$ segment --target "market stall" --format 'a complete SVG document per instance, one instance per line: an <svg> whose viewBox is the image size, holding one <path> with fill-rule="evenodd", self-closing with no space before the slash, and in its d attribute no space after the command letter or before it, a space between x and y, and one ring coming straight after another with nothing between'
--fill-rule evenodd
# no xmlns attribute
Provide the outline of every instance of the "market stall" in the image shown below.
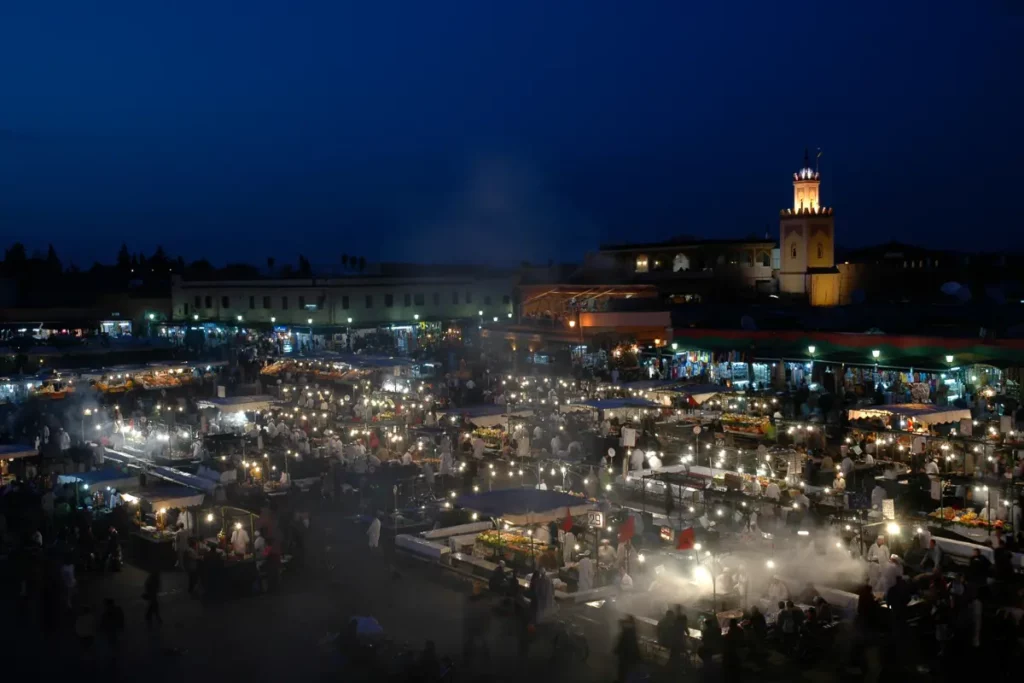
<svg viewBox="0 0 1024 683"><path fill-rule="evenodd" d="M512 567L531 567L542 566L554 569L561 565L552 547L554 541L545 525L555 521L586 516L595 506L585 498L567 493L529 488L501 489L462 496L456 500L456 506L474 513L474 517L490 517L494 523L494 528L474 535L458 545L460 550L468 549L473 557L490 561L504 560Z"/></svg>
<svg viewBox="0 0 1024 683"><path fill-rule="evenodd" d="M175 565L174 527L184 511L201 506L205 497L203 493L183 486L164 483L153 485L148 483L145 487L133 492L121 495L125 502L132 506L136 528L129 534L133 556L141 566L149 568L170 569Z"/></svg>
<svg viewBox="0 0 1024 683"><path fill-rule="evenodd" d="M0 481L6 482L11 477L10 466L16 460L38 456L39 454L36 449L32 446L20 444L0 444Z"/></svg>
<svg viewBox="0 0 1024 683"><path fill-rule="evenodd" d="M877 406L849 409L848 416L851 421L876 419L887 423L890 428L907 431L927 431L935 425L951 423L958 423L962 420L971 420L970 409L919 403Z"/></svg>

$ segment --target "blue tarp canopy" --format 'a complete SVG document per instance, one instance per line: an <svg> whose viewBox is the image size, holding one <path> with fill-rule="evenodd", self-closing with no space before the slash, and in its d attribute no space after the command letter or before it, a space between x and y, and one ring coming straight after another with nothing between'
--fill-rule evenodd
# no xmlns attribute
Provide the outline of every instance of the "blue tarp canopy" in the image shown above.
<svg viewBox="0 0 1024 683"><path fill-rule="evenodd" d="M682 380L678 379L670 379L668 380L644 380L625 383L621 385L623 388L628 389L641 391L662 390L666 389L674 385L680 384Z"/></svg>
<svg viewBox="0 0 1024 683"><path fill-rule="evenodd" d="M583 406L599 410L607 410L629 408L661 408L661 404L642 398L612 398L608 399L590 399L580 402L571 403L570 405Z"/></svg>
<svg viewBox="0 0 1024 683"><path fill-rule="evenodd" d="M461 496L456 499L457 506L480 513L485 516L504 519L513 524L539 524L566 517L567 509L572 516L583 515L594 506L585 498L561 492L528 488L508 488Z"/></svg>
<svg viewBox="0 0 1024 683"><path fill-rule="evenodd" d="M495 415L503 415L506 411L506 406L493 404L482 404L480 405L458 407L447 410L441 414L452 415L465 415L471 418L475 417Z"/></svg>
<svg viewBox="0 0 1024 683"><path fill-rule="evenodd" d="M94 489L103 489L108 487L122 491L131 491L139 488L139 478L137 473L111 468L104 468L87 472L58 475L58 483L76 483L85 484Z"/></svg>
<svg viewBox="0 0 1024 683"><path fill-rule="evenodd" d="M337 362L344 363L356 368L382 368L411 366L414 362L407 358L376 355L366 355L347 353L331 353L327 354L319 354L313 358L329 362Z"/></svg>
<svg viewBox="0 0 1024 683"><path fill-rule="evenodd" d="M16 458L37 456L39 454L33 445L17 444L0 444L0 459L12 459Z"/></svg>
<svg viewBox="0 0 1024 683"><path fill-rule="evenodd" d="M149 473L167 481L182 485L192 489L206 493L212 493L216 490L217 482L210 479L164 466L156 466L149 469Z"/></svg>

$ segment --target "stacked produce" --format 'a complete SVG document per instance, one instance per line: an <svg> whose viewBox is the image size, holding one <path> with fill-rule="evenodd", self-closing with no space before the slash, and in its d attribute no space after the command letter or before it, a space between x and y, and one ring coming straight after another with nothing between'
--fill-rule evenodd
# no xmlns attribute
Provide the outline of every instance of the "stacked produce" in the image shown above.
<svg viewBox="0 0 1024 683"><path fill-rule="evenodd" d="M928 514L929 517L967 526L998 529L1002 529L1008 526L1003 520L996 520L991 523L972 510L955 509L950 507L943 507L935 510Z"/></svg>
<svg viewBox="0 0 1024 683"><path fill-rule="evenodd" d="M758 435L764 434L769 423L769 419L766 417L745 415L734 413L724 413L721 417L721 422L725 432Z"/></svg>

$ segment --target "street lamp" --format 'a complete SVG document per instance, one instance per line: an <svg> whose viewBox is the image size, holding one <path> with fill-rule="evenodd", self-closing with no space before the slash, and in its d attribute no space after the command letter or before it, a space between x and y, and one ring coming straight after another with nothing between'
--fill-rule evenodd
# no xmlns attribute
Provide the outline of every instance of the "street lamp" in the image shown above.
<svg viewBox="0 0 1024 683"><path fill-rule="evenodd" d="M199 316L198 314L194 314L193 317L194 321L198 321L199 320Z"/></svg>
<svg viewBox="0 0 1024 683"><path fill-rule="evenodd" d="M243 320L243 316L241 315L237 315L236 317L238 322L242 322Z"/></svg>
<svg viewBox="0 0 1024 683"><path fill-rule="evenodd" d="M954 356L952 355L946 355L945 358L945 362L948 364L952 364L954 361Z"/></svg>
<svg viewBox="0 0 1024 683"><path fill-rule="evenodd" d="M313 321L312 317L307 319L307 324L312 325Z"/></svg>
<svg viewBox="0 0 1024 683"><path fill-rule="evenodd" d="M149 313L148 315L148 319L152 321L153 320L155 319L155 314L153 313Z"/></svg>
<svg viewBox="0 0 1024 683"><path fill-rule="evenodd" d="M574 320L570 320L569 323L568 322L570 328L574 328L576 325L576 321Z"/></svg>
<svg viewBox="0 0 1024 683"><path fill-rule="evenodd" d="M347 321L350 325L353 321L354 320L350 317L349 318L348 316Z"/></svg>
<svg viewBox="0 0 1024 683"><path fill-rule="evenodd" d="M678 343L673 342L671 345L672 350L675 351L678 349Z"/></svg>
<svg viewBox="0 0 1024 683"><path fill-rule="evenodd" d="M815 354L816 348L814 345L809 345L807 348L809 354L813 356Z"/></svg>
<svg viewBox="0 0 1024 683"><path fill-rule="evenodd" d="M872 357L876 360L880 357L880 352L878 349L874 349L871 353Z"/></svg>
<svg viewBox="0 0 1024 683"><path fill-rule="evenodd" d="M418 320L417 321L420 319L420 315L418 314L414 314L414 320Z"/></svg>
<svg viewBox="0 0 1024 683"><path fill-rule="evenodd" d="M483 311L481 310L479 310L478 313L479 316L483 316Z"/></svg>
<svg viewBox="0 0 1024 683"><path fill-rule="evenodd" d="M273 315L270 319L272 324L275 323L276 323L276 317L273 317Z"/></svg>

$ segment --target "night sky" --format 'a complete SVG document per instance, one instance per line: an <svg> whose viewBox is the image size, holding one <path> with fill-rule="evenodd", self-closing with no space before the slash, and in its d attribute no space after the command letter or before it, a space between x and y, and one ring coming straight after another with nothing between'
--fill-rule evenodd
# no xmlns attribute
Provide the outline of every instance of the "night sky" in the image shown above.
<svg viewBox="0 0 1024 683"><path fill-rule="evenodd" d="M975 2L614 2L559 0L500 2L304 2L273 0L194 2L2 2L0 32L0 243L22 240L33 250L53 241L66 262L112 261L120 242L149 253L160 243L171 253L220 262L308 257L315 264L338 262L343 251L375 260L516 262L577 259L600 242L666 239L681 234L716 237L777 234L778 210L791 203L791 174L800 167L805 147L822 148L823 202L836 208L838 242L851 247L891 239L949 247L1024 248L1019 196L1024 156L1024 12L1001 0Z"/></svg>

